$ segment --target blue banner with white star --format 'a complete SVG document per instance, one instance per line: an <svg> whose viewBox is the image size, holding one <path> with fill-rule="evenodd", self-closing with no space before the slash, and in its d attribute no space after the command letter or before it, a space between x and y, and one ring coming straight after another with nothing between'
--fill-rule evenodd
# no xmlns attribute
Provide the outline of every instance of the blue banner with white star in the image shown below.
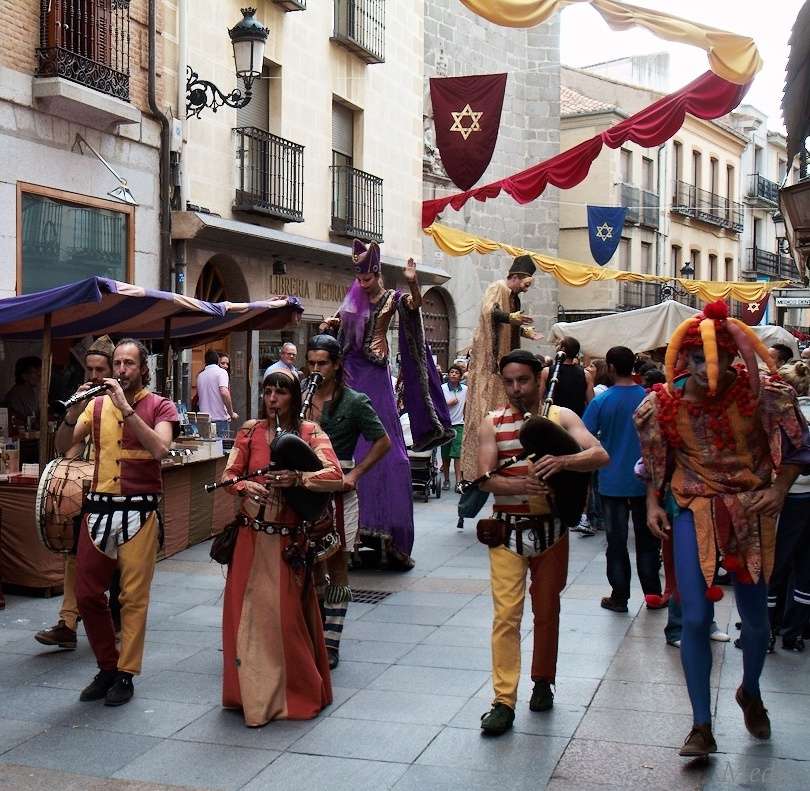
<svg viewBox="0 0 810 791"><path fill-rule="evenodd" d="M614 254L621 240L621 235L627 210L625 207L615 207L595 206L588 205L587 210L590 250L594 259L600 266L606 264Z"/></svg>

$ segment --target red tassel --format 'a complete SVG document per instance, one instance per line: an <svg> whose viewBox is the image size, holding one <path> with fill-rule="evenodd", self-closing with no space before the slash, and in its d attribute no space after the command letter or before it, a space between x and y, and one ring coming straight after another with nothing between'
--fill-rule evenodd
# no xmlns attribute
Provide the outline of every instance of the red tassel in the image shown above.
<svg viewBox="0 0 810 791"><path fill-rule="evenodd" d="M724 320L728 318L728 306L724 300L716 300L716 301L706 304L703 310L703 315L707 318L715 320Z"/></svg>
<svg viewBox="0 0 810 791"><path fill-rule="evenodd" d="M668 606L669 596L652 594L646 594L644 598L646 604L649 609L661 609Z"/></svg>
<svg viewBox="0 0 810 791"><path fill-rule="evenodd" d="M737 573L740 569L740 562L738 556L734 555L726 555L723 560L722 564L727 571Z"/></svg>
<svg viewBox="0 0 810 791"><path fill-rule="evenodd" d="M707 587L705 595L707 599L713 602L718 602L724 597L724 593L721 587L714 585Z"/></svg>

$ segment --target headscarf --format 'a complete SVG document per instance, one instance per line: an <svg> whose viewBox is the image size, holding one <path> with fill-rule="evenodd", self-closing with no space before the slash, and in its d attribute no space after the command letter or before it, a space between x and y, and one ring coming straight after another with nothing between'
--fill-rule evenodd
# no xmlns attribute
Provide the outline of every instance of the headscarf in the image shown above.
<svg viewBox="0 0 810 791"><path fill-rule="evenodd" d="M368 296L356 277L338 310L344 337L344 352L353 347L357 349L362 348L367 323L371 313L371 303ZM352 257L356 274L380 273L380 250L376 242L371 242L367 247L362 241L354 239Z"/></svg>

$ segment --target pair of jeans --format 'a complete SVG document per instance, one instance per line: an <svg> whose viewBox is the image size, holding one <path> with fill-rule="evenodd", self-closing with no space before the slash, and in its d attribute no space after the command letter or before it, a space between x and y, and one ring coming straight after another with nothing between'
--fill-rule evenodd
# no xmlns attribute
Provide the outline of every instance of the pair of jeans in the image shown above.
<svg viewBox="0 0 810 791"><path fill-rule="evenodd" d="M217 437L225 437L230 430L231 423L230 418L226 420L220 420L214 421L216 432Z"/></svg>
<svg viewBox="0 0 810 791"><path fill-rule="evenodd" d="M804 629L810 620L810 495L787 495L779 520L775 552L774 566L768 589L768 603L771 629L781 628L783 638L795 639L801 637ZM778 605L784 600L784 612Z"/></svg>
<svg viewBox="0 0 810 791"><path fill-rule="evenodd" d="M636 552L636 567L640 583L644 594L660 595L662 591L659 573L660 565L660 540L654 537L647 527L646 497L617 497L601 495L607 542L606 556L607 576L612 589L611 597L615 602L626 603L630 596L631 567L627 545L629 527L628 523L632 513Z"/></svg>

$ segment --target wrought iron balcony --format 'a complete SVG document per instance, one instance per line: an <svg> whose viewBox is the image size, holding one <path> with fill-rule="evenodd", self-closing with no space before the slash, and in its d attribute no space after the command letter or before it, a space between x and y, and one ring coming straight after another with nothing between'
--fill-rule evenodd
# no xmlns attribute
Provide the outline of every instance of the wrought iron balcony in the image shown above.
<svg viewBox="0 0 810 791"><path fill-rule="evenodd" d="M332 188L331 231L339 236L355 237L370 241L383 242L383 179L348 166L335 165L330 168L332 172Z"/></svg>
<svg viewBox="0 0 810 791"><path fill-rule="evenodd" d="M37 77L60 77L129 102L130 0L40 0L40 45L37 51L38 62Z"/></svg>
<svg viewBox="0 0 810 791"><path fill-rule="evenodd" d="M764 250L760 248L755 247L747 249L747 270L760 275L764 275L774 279L786 279L796 281L800 281L799 271L792 257Z"/></svg>
<svg viewBox="0 0 810 791"><path fill-rule="evenodd" d="M300 222L304 221L303 208L303 146L254 127L234 128L235 139L236 189L234 204L235 210L262 214L288 222Z"/></svg>
<svg viewBox="0 0 810 791"><path fill-rule="evenodd" d="M369 64L382 63L385 59L385 0L334 0L334 30L332 39L348 49Z"/></svg>
<svg viewBox="0 0 810 791"><path fill-rule="evenodd" d="M673 213L692 218L711 225L725 228L735 233L741 233L743 229L743 208L741 204L682 181L676 181L671 209Z"/></svg>
<svg viewBox="0 0 810 791"><path fill-rule="evenodd" d="M659 197L658 193L642 190L641 195L641 200L642 204L641 211L641 224L644 226L657 229L659 226Z"/></svg>
<svg viewBox="0 0 810 791"><path fill-rule="evenodd" d="M752 203L770 208L774 208L778 206L779 195L779 187L777 183L762 176L759 173L749 174L749 180L746 198Z"/></svg>
<svg viewBox="0 0 810 791"><path fill-rule="evenodd" d="M625 217L625 224L639 224L641 221L641 209L640 205L641 199L641 193L638 188L626 183L620 183L620 202L623 207L627 207L627 211Z"/></svg>
<svg viewBox="0 0 810 791"><path fill-rule="evenodd" d="M273 3L281 7L285 11L299 11L306 10L306 0L272 0Z"/></svg>

